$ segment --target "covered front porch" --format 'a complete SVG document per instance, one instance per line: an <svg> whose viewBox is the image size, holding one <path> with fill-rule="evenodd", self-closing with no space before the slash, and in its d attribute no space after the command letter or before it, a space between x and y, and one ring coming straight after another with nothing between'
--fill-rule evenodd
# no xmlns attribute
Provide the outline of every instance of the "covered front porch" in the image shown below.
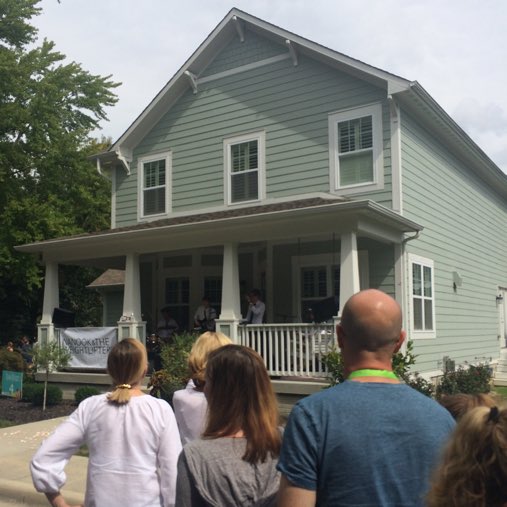
<svg viewBox="0 0 507 507"><path fill-rule="evenodd" d="M123 280L100 286L104 302L103 326L116 326L118 339L133 337L145 342L146 336L155 331L161 307L168 306L182 329L191 329L194 312L203 294L207 294L218 312L217 327L235 342L250 346L261 354L272 377L324 378L327 374L321 356L336 346L335 331L342 303L361 288L374 287L391 294L403 303L403 245L408 233L417 233L422 227L371 201L348 201L318 198L160 220L94 234L47 241L19 247L21 251L40 254L46 267L43 313L38 332L40 342L56 339L53 311L59 307L58 264L68 263L120 270ZM266 324L243 325L240 320L245 316L244 293L254 287L261 289L266 306ZM309 318L307 310L330 298L337 300L336 312L323 320Z"/></svg>

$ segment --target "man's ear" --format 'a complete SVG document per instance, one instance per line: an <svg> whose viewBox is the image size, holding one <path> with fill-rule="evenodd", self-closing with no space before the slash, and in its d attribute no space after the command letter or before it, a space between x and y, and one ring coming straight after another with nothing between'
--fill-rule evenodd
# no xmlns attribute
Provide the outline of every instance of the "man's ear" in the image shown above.
<svg viewBox="0 0 507 507"><path fill-rule="evenodd" d="M339 348L342 349L344 348L344 338L345 334L341 325L342 324L337 324L336 328L336 332L338 343Z"/></svg>
<svg viewBox="0 0 507 507"><path fill-rule="evenodd" d="M400 349L404 342L406 338L406 333L403 329L400 333L399 339L397 340L393 354L397 353Z"/></svg>

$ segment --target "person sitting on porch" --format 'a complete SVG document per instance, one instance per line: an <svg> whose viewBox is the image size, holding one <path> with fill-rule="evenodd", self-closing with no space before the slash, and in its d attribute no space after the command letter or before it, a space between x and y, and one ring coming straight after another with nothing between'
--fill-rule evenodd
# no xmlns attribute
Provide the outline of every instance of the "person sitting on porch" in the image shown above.
<svg viewBox="0 0 507 507"><path fill-rule="evenodd" d="M197 309L194 315L194 327L202 332L211 331L215 331L215 320L217 316L215 309L210 306L210 299L206 296L202 296L201 305Z"/></svg>
<svg viewBox="0 0 507 507"><path fill-rule="evenodd" d="M270 507L276 505L276 495L279 485L279 475L275 469L281 443L281 431L279 427L277 401L262 358L252 349L238 345L226 345L210 353L206 370L206 383L205 390L209 405L207 423L202 439L195 440L184 447L178 462L176 504L180 507L214 506Z"/></svg>
<svg viewBox="0 0 507 507"><path fill-rule="evenodd" d="M162 318L158 321L157 328L157 333L162 342L166 343L170 342L172 337L179 329L178 324L175 319L171 317L170 308L167 306L161 309Z"/></svg>
<svg viewBox="0 0 507 507"><path fill-rule="evenodd" d="M192 347L188 360L189 376L190 378L185 389L179 390L174 393L173 400L174 410L180 433L181 440L183 445L200 437L204 429L207 410L208 405L204 393L206 365L209 353L218 348L232 343L229 337L222 333L218 332L206 332L201 334Z"/></svg>
<svg viewBox="0 0 507 507"><path fill-rule="evenodd" d="M249 303L248 311L246 317L240 322L243 324L262 324L264 321L265 307L265 303L261 299L261 292L257 289L252 289L247 295Z"/></svg>
<svg viewBox="0 0 507 507"><path fill-rule="evenodd" d="M392 357L401 347L405 337L402 327L401 309L396 301L381 291L370 289L358 293L350 298L343 309L340 323L337 327L338 342L342 353L346 381L303 399L296 404L291 412L285 432L278 468L282 473L278 507L305 507L321 505L423 506L432 469L437 463L440 451L454 428L455 422L449 413L435 401L421 394L400 381L392 370Z"/></svg>
<svg viewBox="0 0 507 507"><path fill-rule="evenodd" d="M144 505L166 507L175 505L175 495L177 460L182 449L175 417L169 404L162 400L143 393L141 384L147 370L147 354L144 345L135 339L127 338L114 345L108 355L107 368L115 387L111 393L93 396L83 400L68 419L58 426L54 433L43 442L31 461L31 474L36 490L44 493L53 507L67 506L60 490L67 480L64 469L69 460L82 444L87 444L89 452L87 480L84 507L95 506L120 507Z"/></svg>

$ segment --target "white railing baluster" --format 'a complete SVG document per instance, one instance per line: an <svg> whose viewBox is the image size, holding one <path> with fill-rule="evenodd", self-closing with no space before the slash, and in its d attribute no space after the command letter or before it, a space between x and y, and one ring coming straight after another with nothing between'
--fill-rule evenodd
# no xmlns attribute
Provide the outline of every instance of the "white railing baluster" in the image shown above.
<svg viewBox="0 0 507 507"><path fill-rule="evenodd" d="M239 326L238 333L239 343L255 350L262 356L270 375L275 376L290 376L315 377L321 378L326 376L327 370L324 366L322 360L323 356L331 350L335 342L333 324L265 324L255 325Z"/></svg>

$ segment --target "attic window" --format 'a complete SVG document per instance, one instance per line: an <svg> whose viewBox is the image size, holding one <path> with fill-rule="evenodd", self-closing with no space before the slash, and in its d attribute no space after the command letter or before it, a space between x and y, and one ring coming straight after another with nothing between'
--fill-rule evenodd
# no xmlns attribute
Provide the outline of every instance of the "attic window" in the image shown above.
<svg viewBox="0 0 507 507"><path fill-rule="evenodd" d="M168 190L169 186L171 167L171 161L170 154L162 155L159 154L148 158L142 158L139 160L140 182L140 217L147 217L157 216L168 213L169 209L169 194Z"/></svg>
<svg viewBox="0 0 507 507"><path fill-rule="evenodd" d="M224 141L224 149L227 204L233 204L257 201L261 200L264 193L263 185L264 177L264 133L259 133L232 138Z"/></svg>
<svg viewBox="0 0 507 507"><path fill-rule="evenodd" d="M383 163L382 148L381 105L374 105L335 113L329 116L330 150L330 160L332 189L346 193L371 190L382 186Z"/></svg>

